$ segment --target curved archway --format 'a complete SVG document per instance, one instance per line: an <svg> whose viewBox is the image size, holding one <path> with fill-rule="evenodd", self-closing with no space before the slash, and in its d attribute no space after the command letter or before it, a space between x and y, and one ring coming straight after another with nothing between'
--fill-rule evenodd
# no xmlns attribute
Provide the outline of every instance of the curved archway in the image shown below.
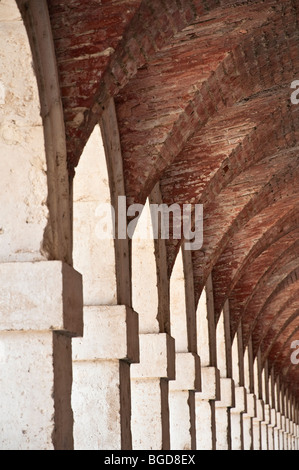
<svg viewBox="0 0 299 470"><path fill-rule="evenodd" d="M47 165L44 143L43 123L40 114L39 94L32 60L32 56L25 28L19 11L15 2L2 2L1 7L1 27L1 41L3 45L1 56L1 83L2 97L0 106L1 126L1 167L0 171L2 192L0 196L1 212L1 233L0 256L1 262L35 261L47 259L51 254L47 252L44 236L48 224L49 210L47 206L48 190L46 173Z"/></svg>
<svg viewBox="0 0 299 470"><path fill-rule="evenodd" d="M115 210L112 204L110 193L109 178L100 127L96 126L83 152L81 160L76 172L73 185L73 260L74 266L84 277L83 292L85 306L90 305L115 305L117 300L116 264L114 243L115 229Z"/></svg>
<svg viewBox="0 0 299 470"><path fill-rule="evenodd" d="M34 448L69 449L73 448L71 396L72 369L71 364L71 337L82 333L82 303L81 278L71 267L70 199L67 173L65 140L58 81L52 45L51 27L44 2L32 3L25 10L22 2L17 3L4 1L0 5L0 33L3 46L1 53L1 129L0 133L2 190L1 195L1 219L3 223L0 253L2 294L1 301L1 342L7 354L1 364L2 390L8 401L1 401L1 446L7 448L30 449ZM71 284L77 292L69 305ZM38 15L38 22L32 21Z"/></svg>

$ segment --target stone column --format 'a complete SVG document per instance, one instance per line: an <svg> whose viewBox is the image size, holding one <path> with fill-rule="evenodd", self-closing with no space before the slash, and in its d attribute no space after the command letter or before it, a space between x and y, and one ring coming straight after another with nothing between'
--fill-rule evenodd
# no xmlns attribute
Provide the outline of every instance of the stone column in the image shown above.
<svg viewBox="0 0 299 470"><path fill-rule="evenodd" d="M286 428L286 434L285 439L286 437L286 448L287 450L291 450L291 423L289 418L287 416L286 420L286 424L285 422Z"/></svg>
<svg viewBox="0 0 299 470"><path fill-rule="evenodd" d="M215 400L220 400L220 377L219 370L214 367L201 367L201 392L195 394L196 414L196 448L199 450L216 450L216 433L215 410Z"/></svg>
<svg viewBox="0 0 299 470"><path fill-rule="evenodd" d="M253 424L252 420L256 415L256 402L255 395L247 392L246 400L247 404L246 414L245 412L243 415L243 428L244 446L244 450L253 450Z"/></svg>
<svg viewBox="0 0 299 470"><path fill-rule="evenodd" d="M1 291L0 302L0 391L1 395L0 410L0 445L2 449L23 450L69 450L73 448L73 416L71 406L72 365L71 336L82 335L83 326L82 317L82 284L81 275L64 263L57 261L39 261L41 262L6 263L0 264Z"/></svg>
<svg viewBox="0 0 299 470"><path fill-rule="evenodd" d="M295 409L296 403L294 396L292 394L291 399L290 411L291 429L291 446L292 450L296 450L296 431L297 431L295 419L296 419L295 413Z"/></svg>
<svg viewBox="0 0 299 470"><path fill-rule="evenodd" d="M197 354L196 331L196 311L195 307L192 263L191 254L182 247L176 259L172 272L170 282L170 311L171 333L175 340L176 356L176 379L169 384L170 439L171 449L178 450L192 450L196 449L195 413L195 392L200 390L200 359Z"/></svg>
<svg viewBox="0 0 299 470"><path fill-rule="evenodd" d="M247 399L246 401L247 396L246 389L240 386L236 386L234 391L235 397L235 405L231 408L230 412L231 426L231 450L243 450L244 446L243 429L243 415L247 410Z"/></svg>
<svg viewBox="0 0 299 470"><path fill-rule="evenodd" d="M270 407L270 415L268 427L268 450L275 450L275 436L274 429L276 425L276 413L274 408Z"/></svg>
<svg viewBox="0 0 299 470"><path fill-rule="evenodd" d="M283 446L284 450L288 450L288 434L287 419L285 415L283 413L282 418L282 436Z"/></svg>
<svg viewBox="0 0 299 470"><path fill-rule="evenodd" d="M75 449L107 449L116 450L132 448L131 419L130 364L139 360L138 332L138 317L131 307L131 293L128 239L118 240L118 228L120 221L118 217L118 196L124 195L121 152L115 112L114 101L110 100L101 120L101 127L95 127L85 148L76 172L73 187L74 203L73 207L74 247L74 263L83 274L84 282L84 339L74 341L73 348L74 369L73 402L75 424L74 429ZM123 214L125 223L127 214Z"/></svg>
<svg viewBox="0 0 299 470"><path fill-rule="evenodd" d="M212 450L216 449L216 429L215 400L220 400L220 372L217 366L217 354L216 333L213 292L212 277L209 276L206 286L202 292L198 303L197 312L197 350L201 360L201 392L195 394L196 416L196 448L199 450Z"/></svg>
<svg viewBox="0 0 299 470"><path fill-rule="evenodd" d="M299 414L298 409L298 405L296 405L296 414L295 419L296 417L295 421L296 425L296 450L299 450L299 429L298 416Z"/></svg>
<svg viewBox="0 0 299 470"><path fill-rule="evenodd" d="M170 333L169 282L167 271L165 239L156 238L161 228L159 222L153 226L150 204L160 204L161 193L157 184L144 206L132 239L131 250L132 288L132 303L134 310L139 314L140 363L131 365L132 417L132 432L133 450L139 450L150 449L157 450L170 448L169 409L169 380L175 380L175 342Z"/></svg>
<svg viewBox="0 0 299 470"><path fill-rule="evenodd" d="M132 417L132 441L134 450L157 450L170 448L169 417L168 394L168 380L175 380L175 352L174 339L166 333L159 333L155 334L139 334L140 350L140 362L131 366Z"/></svg>
<svg viewBox="0 0 299 470"><path fill-rule="evenodd" d="M272 432L271 423L271 412L270 405L268 404L264 404L264 418L262 422L261 423L261 446L262 450L273 450L273 441L271 433Z"/></svg>
<svg viewBox="0 0 299 470"><path fill-rule="evenodd" d="M292 450L292 398L290 394L288 389L287 388L285 395L285 407L286 427L286 442L287 448L288 450Z"/></svg>
<svg viewBox="0 0 299 470"><path fill-rule="evenodd" d="M229 378L224 378L220 377L220 400L215 402L216 428L216 450L231 450L231 427L230 412L231 408L235 405L234 384L233 380Z"/></svg>
<svg viewBox="0 0 299 470"><path fill-rule="evenodd" d="M176 353L176 379L169 383L170 432L171 450L194 450L196 446L195 415L195 397L194 392L199 391L201 386L200 365L200 359L196 354L190 353Z"/></svg>
<svg viewBox="0 0 299 470"><path fill-rule="evenodd" d="M258 360L259 360L260 380L261 385L262 395L264 402L263 408L264 412L264 418L261 424L261 446L262 450L273 450L273 429L271 425L271 406L270 385L270 381L268 361L266 360L261 370L261 353L259 353Z"/></svg>
<svg viewBox="0 0 299 470"><path fill-rule="evenodd" d="M283 425L283 419L281 394L281 390L280 381L279 377L276 377L273 386L273 392L274 396L273 403L276 414L276 424L274 428L274 442L275 450L284 450Z"/></svg>
<svg viewBox="0 0 299 470"><path fill-rule="evenodd" d="M0 275L1 283L0 306L0 347L1 353L0 376L0 446L5 449L73 449L73 417L71 407L72 366L71 361L71 337L82 334L82 276L72 269L70 192L66 158L66 147L63 116L54 47L46 0L33 0L29 2L18 0L18 2L0 2L0 15L3 20L0 25L0 38L3 49L0 86L0 180L1 184L0 201L1 222L0 233Z"/></svg>
<svg viewBox="0 0 299 470"><path fill-rule="evenodd" d="M280 411L277 411L276 414L276 425L274 428L274 436L275 446L275 450L283 450L284 448L283 436L282 423L282 416Z"/></svg>
<svg viewBox="0 0 299 470"><path fill-rule="evenodd" d="M242 326L240 323L231 346L232 364L232 375L235 385L235 406L231 410L231 444L232 450L243 450L244 448L243 414L247 412L247 391L244 385L244 356L243 349Z"/></svg>
<svg viewBox="0 0 299 470"><path fill-rule="evenodd" d="M216 450L231 450L231 428L230 409L235 405L235 385L232 378L233 374L232 347L230 328L230 320L229 301L225 302L225 303L217 324L216 336L217 350L217 366L220 372L220 400L215 402L216 424Z"/></svg>
<svg viewBox="0 0 299 470"><path fill-rule="evenodd" d="M256 426L256 421L253 419L257 417L257 398L255 393L256 387L255 373L253 353L252 340L250 339L244 355L244 363L245 385L247 389L247 412L243 416L244 420L243 424L244 434L244 445L245 449L249 449L253 450L256 443L257 437L257 433L259 439L259 426Z"/></svg>
<svg viewBox="0 0 299 470"><path fill-rule="evenodd" d="M130 308L123 306L91 306L84 308L84 338L73 339L73 373L74 377L72 403L74 414L74 438L76 450L110 450L131 449L132 443L130 424L131 414L130 387L130 363L139 361L138 318L136 313Z"/></svg>
<svg viewBox="0 0 299 470"><path fill-rule="evenodd" d="M256 450L261 450L262 448L262 437L261 430L262 428L261 424L263 420L264 422L264 405L263 401L255 396L256 407L256 411L255 415L252 420L253 428L253 449Z"/></svg>

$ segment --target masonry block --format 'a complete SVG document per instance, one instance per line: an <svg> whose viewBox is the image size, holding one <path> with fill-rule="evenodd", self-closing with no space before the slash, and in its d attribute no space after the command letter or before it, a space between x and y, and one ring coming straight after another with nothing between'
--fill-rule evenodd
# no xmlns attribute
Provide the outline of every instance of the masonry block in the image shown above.
<svg viewBox="0 0 299 470"><path fill-rule="evenodd" d="M174 339L167 334L163 333L157 334L143 334L139 335L140 345L140 364L132 364L131 373L132 378L165 378L171 380L175 380L175 346Z"/></svg>
<svg viewBox="0 0 299 470"><path fill-rule="evenodd" d="M73 361L114 359L125 360L129 362L138 362L139 358L138 323L138 314L128 307L120 305L116 306L84 306L84 337L73 341Z"/></svg>
<svg viewBox="0 0 299 470"><path fill-rule="evenodd" d="M201 388L201 392L198 392L197 397L198 399L207 400L220 400L220 373L218 369L214 367L203 367L201 370L201 382L202 386Z"/></svg>
<svg viewBox="0 0 299 470"><path fill-rule="evenodd" d="M176 353L176 376L175 380L170 381L169 388L170 386L170 390L191 390L200 391L201 384L200 367L200 359L197 354L189 353Z"/></svg>
<svg viewBox="0 0 299 470"><path fill-rule="evenodd" d="M215 404L216 408L232 408L235 404L235 392L234 381L230 378L220 378L220 400L216 401Z"/></svg>
<svg viewBox="0 0 299 470"><path fill-rule="evenodd" d="M43 330L64 331L74 336L81 336L83 332L83 306L82 283L81 275L69 266L59 261L39 261L41 262L5 263L0 265L1 292L0 299L0 331Z"/></svg>

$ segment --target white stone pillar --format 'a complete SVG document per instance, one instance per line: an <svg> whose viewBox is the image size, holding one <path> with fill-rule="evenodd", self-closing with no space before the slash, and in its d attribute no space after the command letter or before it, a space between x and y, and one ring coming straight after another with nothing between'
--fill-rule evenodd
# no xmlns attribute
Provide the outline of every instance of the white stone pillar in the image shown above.
<svg viewBox="0 0 299 470"><path fill-rule="evenodd" d="M262 421L264 421L264 405L263 400L259 399L255 397L256 407L256 411L255 415L252 420L253 430L253 449L256 450L261 450L262 448L262 437L261 430L262 426L261 425Z"/></svg>
<svg viewBox="0 0 299 470"><path fill-rule="evenodd" d="M247 391L244 385L244 359L243 348L242 327L240 323L233 340L231 348L232 366L232 375L235 385L235 406L231 410L231 446L232 450L244 450L243 414L247 412Z"/></svg>
<svg viewBox="0 0 299 470"><path fill-rule="evenodd" d="M176 259L172 272L170 280L170 315L171 333L175 340L176 356L176 379L169 382L169 403L170 425L170 437L171 449L176 450L194 450L196 446L195 417L195 392L200 390L200 359L196 352L197 351L196 336L196 311L194 301L194 290L191 253L186 251L182 247Z"/></svg>
<svg viewBox="0 0 299 470"><path fill-rule="evenodd" d="M285 450L289 449L287 447L287 426L286 417L282 412L281 419L281 437L283 449Z"/></svg>
<svg viewBox="0 0 299 470"><path fill-rule="evenodd" d="M279 442L280 448L281 450L285 450L284 433L284 417L282 413L280 411L280 420L279 437Z"/></svg>
<svg viewBox="0 0 299 470"><path fill-rule="evenodd" d="M294 396L291 396L290 401L291 399L290 410L290 432L291 448L292 450L296 450L296 432L295 413L295 401Z"/></svg>
<svg viewBox="0 0 299 470"><path fill-rule="evenodd" d="M220 400L215 402L216 436L216 450L231 450L231 428L230 409L234 406L235 398L234 392L235 388L234 380L232 379L233 371L232 350L232 346L230 328L230 321L229 302L227 301L224 306L217 324L216 335L217 365L220 372Z"/></svg>
<svg viewBox="0 0 299 470"><path fill-rule="evenodd" d="M296 426L294 412L294 400L293 402L292 413L291 430L291 440L292 450L296 450Z"/></svg>
<svg viewBox="0 0 299 470"><path fill-rule="evenodd" d="M231 427L231 450L243 450L244 446L243 439L243 413L245 413L247 409L247 404L246 397L247 395L245 387L237 386L239 387L235 387L235 402L234 407L232 407L230 411Z"/></svg>
<svg viewBox="0 0 299 470"><path fill-rule="evenodd" d="M130 308L123 306L92 306L84 308L84 337L73 339L73 373L74 377L73 386L72 404L74 412L74 438L76 450L118 450L131 448L131 433L130 424L131 412L130 389L130 362L137 362L139 358L138 339L138 318L136 313Z"/></svg>
<svg viewBox="0 0 299 470"><path fill-rule="evenodd" d="M271 434L272 430L271 423L271 409L269 404L264 404L264 418L262 422L261 423L261 446L262 450L273 450L273 439Z"/></svg>
<svg viewBox="0 0 299 470"><path fill-rule="evenodd" d="M274 429L276 425L276 411L271 406L269 411L270 415L268 427L268 450L275 450L275 434Z"/></svg>
<svg viewBox="0 0 299 470"><path fill-rule="evenodd" d="M292 439L293 431L293 425L292 421L288 418L288 432L287 436L288 446L288 450L294 450L292 449L293 445Z"/></svg>
<svg viewBox="0 0 299 470"><path fill-rule="evenodd" d="M200 359L196 354L190 353L176 353L176 379L169 382L169 397L170 419L170 446L172 450L194 450L196 446L195 423L195 407L194 394L189 392L195 392L200 390Z"/></svg>
<svg viewBox="0 0 299 470"><path fill-rule="evenodd" d="M82 282L81 275L65 264L59 261L39 261L41 262L6 263L0 264L1 293L0 298L0 431L0 448L7 450L67 450L73 448L73 416L71 406L72 363L71 355L71 336L82 335L83 326L82 315Z"/></svg>
<svg viewBox="0 0 299 470"><path fill-rule="evenodd" d="M232 379L228 378L220 378L220 400L215 402L216 431L216 450L231 450L231 432L230 409L235 405L234 387L234 383Z"/></svg>
<svg viewBox="0 0 299 470"><path fill-rule="evenodd" d="M247 409L246 413L243 414L243 426L244 446L244 450L253 450L253 424L252 420L256 415L256 399L255 395L251 393L247 393L246 402L247 400Z"/></svg>
<svg viewBox="0 0 299 470"><path fill-rule="evenodd" d="M292 420L290 418L289 423L289 448L290 450L294 450L293 443L294 424Z"/></svg>
<svg viewBox="0 0 299 470"><path fill-rule="evenodd" d="M175 350L174 339L166 333L159 333L155 334L139 334L140 354L140 362L131 366L132 419L132 441L134 450L157 450L170 448L169 417L168 390L168 380L175 380Z"/></svg>
<svg viewBox="0 0 299 470"><path fill-rule="evenodd" d="M215 406L215 400L220 400L220 374L218 369L214 367L203 367L201 370L201 392L196 393L195 397L196 411L196 448L199 450L215 450L216 446Z"/></svg>
<svg viewBox="0 0 299 470"><path fill-rule="evenodd" d="M277 411L276 412L276 424L274 428L274 444L275 450L282 450L283 448L282 436L282 432L281 413Z"/></svg>
<svg viewBox="0 0 299 470"><path fill-rule="evenodd" d="M73 184L73 255L74 265L83 276L84 281L83 286L84 305L115 305L121 302L117 302L117 286L114 241L112 233L113 227L112 207L110 198L109 181L103 144L100 127L96 125L85 147L77 168Z"/></svg>

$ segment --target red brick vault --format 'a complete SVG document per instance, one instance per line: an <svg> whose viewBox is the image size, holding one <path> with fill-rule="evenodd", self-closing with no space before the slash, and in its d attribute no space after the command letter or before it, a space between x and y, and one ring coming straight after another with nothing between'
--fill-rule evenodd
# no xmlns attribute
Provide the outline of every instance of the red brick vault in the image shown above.
<svg viewBox="0 0 299 470"><path fill-rule="evenodd" d="M159 181L163 203L172 204L202 203L204 211L204 243L200 250L192 252L196 303L208 279L212 275L216 323L227 300L230 306L230 323L232 339L241 325L244 351L251 341L253 355L261 354L262 365L268 364L274 375L299 399L299 367L290 362L292 341L299 339L299 106L291 102L291 83L299 77L299 0L234 1L197 0L48 0L48 5L57 61L66 135L68 166L71 181L85 145L94 127L99 121L110 99L114 97L121 147L126 195L129 203L144 203ZM170 277L181 244L176 240L169 240L167 244L168 276ZM23 5L23 16L26 23L26 9Z"/></svg>
<svg viewBox="0 0 299 470"><path fill-rule="evenodd" d="M233 336L242 318L244 349L252 335L254 354L261 348L262 355L295 393L299 395L299 368L290 363L291 342L299 337L299 299L298 280L299 258L299 184L298 146L299 128L299 107L290 103L291 84L299 75L299 1L231 1L187 0L128 1L96 0L72 1L48 0L56 53L66 128L69 171L73 173L86 142L110 97L115 97L124 169L126 193L130 202L144 202L156 183L160 181L163 203L202 203L204 207L204 243L202 249L193 253L195 292L197 301L210 273L213 277L216 321L227 298L231 308L231 332ZM167 244L170 275L179 246L174 240Z"/></svg>

